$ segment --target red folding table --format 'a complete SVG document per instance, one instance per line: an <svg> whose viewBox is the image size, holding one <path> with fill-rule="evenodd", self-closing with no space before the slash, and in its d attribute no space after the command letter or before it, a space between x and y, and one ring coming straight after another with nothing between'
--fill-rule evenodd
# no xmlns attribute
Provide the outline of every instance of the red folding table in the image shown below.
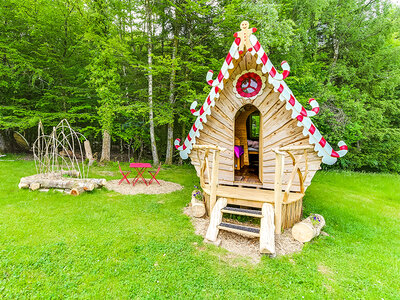
<svg viewBox="0 0 400 300"><path fill-rule="evenodd" d="M150 163L131 163L130 166L130 168L134 168L135 169L137 173L136 177L132 180L133 185L135 185L139 179L143 179L142 180L146 185L147 187L147 183L144 177L143 178L143 174L147 168L151 168L152 167Z"/></svg>

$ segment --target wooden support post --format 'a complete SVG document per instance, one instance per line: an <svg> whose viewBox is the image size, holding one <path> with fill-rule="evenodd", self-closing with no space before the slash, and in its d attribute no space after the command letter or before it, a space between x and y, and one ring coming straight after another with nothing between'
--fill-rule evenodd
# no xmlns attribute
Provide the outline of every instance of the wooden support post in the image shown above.
<svg viewBox="0 0 400 300"><path fill-rule="evenodd" d="M262 207L262 216L260 230L260 253L264 253L275 254L275 249L274 228L274 211L272 205L265 202Z"/></svg>
<svg viewBox="0 0 400 300"><path fill-rule="evenodd" d="M277 234L281 234L282 220L282 182L284 162L284 153L281 152L275 149L276 157L275 175L274 194L275 216L275 233Z"/></svg>
<svg viewBox="0 0 400 300"><path fill-rule="evenodd" d="M218 179L219 161L220 151L218 150L214 150L213 153L213 157L212 174L210 184L210 211L213 211L213 208L216 202L216 194L218 183Z"/></svg>
<svg viewBox="0 0 400 300"><path fill-rule="evenodd" d="M226 207L227 203L227 199L223 198L220 198L212 210L211 213L209 226L206 235L206 239L210 241L214 242L218 239L217 238L219 232L219 228L218 227L222 221L222 217L223 213L221 211L222 208Z"/></svg>

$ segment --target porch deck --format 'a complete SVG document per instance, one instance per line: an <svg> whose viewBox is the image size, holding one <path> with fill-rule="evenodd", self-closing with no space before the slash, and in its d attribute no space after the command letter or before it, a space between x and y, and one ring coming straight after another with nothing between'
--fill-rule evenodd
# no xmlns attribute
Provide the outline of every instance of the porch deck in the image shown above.
<svg viewBox="0 0 400 300"><path fill-rule="evenodd" d="M241 187L218 185L216 192L216 197L222 197L227 198L229 203L229 198L237 201L233 202L243 201L256 202L258 203L255 205L248 205L250 206L261 207L263 203L274 203L274 191L272 190ZM304 197L303 193L290 192L287 202L283 202L283 204L288 204L300 200ZM210 185L206 184L204 188L204 192L208 195L210 195ZM246 205L244 204L237 203L241 205Z"/></svg>

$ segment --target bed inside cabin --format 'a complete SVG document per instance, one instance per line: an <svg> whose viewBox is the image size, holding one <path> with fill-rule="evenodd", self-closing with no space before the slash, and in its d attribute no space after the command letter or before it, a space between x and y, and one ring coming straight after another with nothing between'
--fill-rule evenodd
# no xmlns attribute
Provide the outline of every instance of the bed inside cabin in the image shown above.
<svg viewBox="0 0 400 300"><path fill-rule="evenodd" d="M242 107L237 113L235 119L235 132L234 157L235 183L254 185L261 185L260 174L260 144L260 111L254 106L249 104Z"/></svg>

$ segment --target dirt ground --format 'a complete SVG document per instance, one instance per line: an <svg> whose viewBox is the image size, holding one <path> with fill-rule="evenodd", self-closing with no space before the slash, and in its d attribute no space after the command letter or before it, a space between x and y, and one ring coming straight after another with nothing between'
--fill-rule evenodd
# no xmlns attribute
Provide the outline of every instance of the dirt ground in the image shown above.
<svg viewBox="0 0 400 300"><path fill-rule="evenodd" d="M218 237L221 241L219 246L224 248L235 255L250 258L250 261L255 264L260 262L262 256L259 252L259 238L250 238L233 233L221 230L219 233ZM287 229L280 235L275 237L276 256L286 255L302 251L303 244L293 239L291 233L291 229ZM208 217L198 218L192 217L190 206L184 208L184 213L189 216L195 229L195 233L204 237L206 233L209 223Z"/></svg>
<svg viewBox="0 0 400 300"><path fill-rule="evenodd" d="M129 195L142 194L162 194L169 193L180 190L184 187L176 183L160 180L159 179L160 185L154 180L150 186L146 186L142 180L138 181L135 185L129 184L125 181L120 184L118 184L120 180L111 180L106 183L105 187L109 190L115 191L121 194Z"/></svg>

